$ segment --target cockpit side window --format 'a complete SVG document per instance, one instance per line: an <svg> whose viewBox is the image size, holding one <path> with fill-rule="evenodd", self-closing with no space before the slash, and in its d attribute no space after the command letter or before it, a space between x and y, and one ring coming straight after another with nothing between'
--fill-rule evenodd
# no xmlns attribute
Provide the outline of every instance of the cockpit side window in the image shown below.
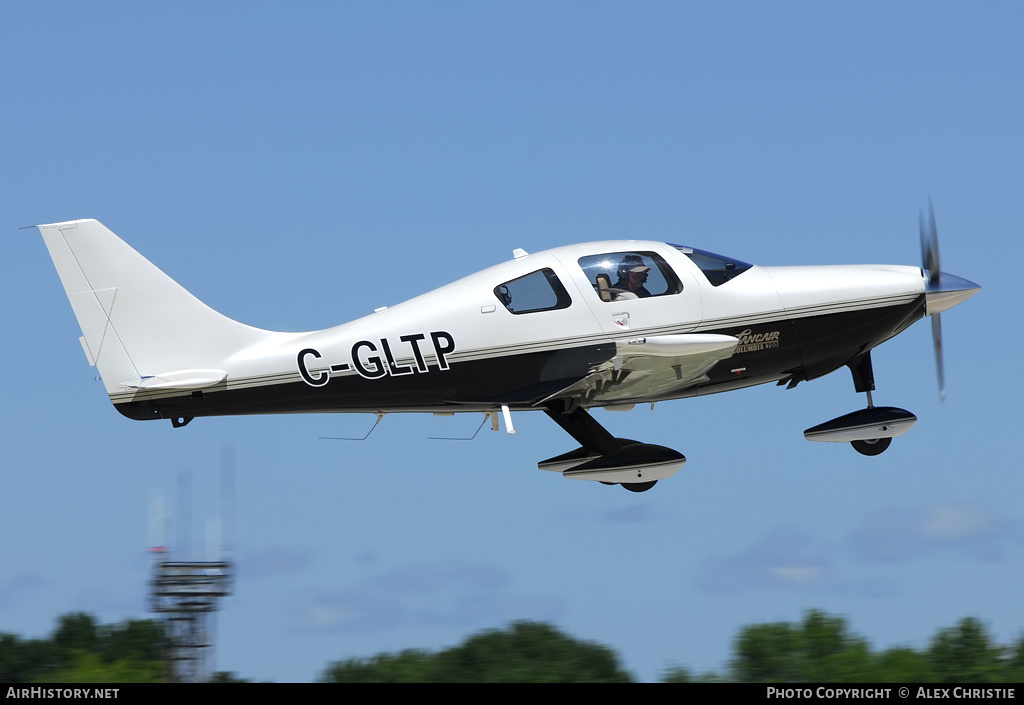
<svg viewBox="0 0 1024 705"><path fill-rule="evenodd" d="M750 269L752 265L737 259L726 257L710 252L680 245L671 245L676 249L685 254L698 266L712 285L716 287L721 285Z"/></svg>
<svg viewBox="0 0 1024 705"><path fill-rule="evenodd" d="M514 315L567 308L571 305L571 298L552 269L545 268L501 284L494 288L494 294L503 305Z"/></svg>
<svg viewBox="0 0 1024 705"><path fill-rule="evenodd" d="M577 261L600 299L606 302L661 296L680 293L683 287L677 276L660 256L652 252L615 252L583 257Z"/></svg>

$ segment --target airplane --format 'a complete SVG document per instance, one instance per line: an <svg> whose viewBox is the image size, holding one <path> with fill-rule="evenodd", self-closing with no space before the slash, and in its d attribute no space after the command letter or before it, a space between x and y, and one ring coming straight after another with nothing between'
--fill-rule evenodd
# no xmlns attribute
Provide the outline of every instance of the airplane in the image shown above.
<svg viewBox="0 0 1024 705"><path fill-rule="evenodd" d="M496 431L500 413L508 433L514 433L511 411L542 411L572 437L580 447L538 463L538 468L641 492L679 471L687 459L675 449L613 436L588 413L594 407L623 410L642 404L726 392L769 382L792 388L847 366L857 393L866 393L866 407L804 431L808 441L848 442L863 455L878 455L917 421L908 410L874 406L871 350L926 316L931 317L940 391L944 395L940 313L973 296L979 285L941 271L934 214L921 215L922 267L889 265L759 266L691 247L656 241L624 240L569 245L531 254L516 248L513 258L425 294L342 325L312 332L275 332L244 325L206 306L97 220L77 220L38 226L83 333L80 342L90 365L96 366L114 408L132 420L167 419L177 429L198 417L280 413L357 412L383 415L395 412L482 413Z"/></svg>

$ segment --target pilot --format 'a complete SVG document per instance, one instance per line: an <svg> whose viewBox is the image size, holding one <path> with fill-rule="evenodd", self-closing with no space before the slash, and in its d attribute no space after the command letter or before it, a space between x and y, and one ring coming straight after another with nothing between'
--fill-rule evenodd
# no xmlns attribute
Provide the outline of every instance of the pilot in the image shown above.
<svg viewBox="0 0 1024 705"><path fill-rule="evenodd" d="M618 280L614 286L617 291L615 301L649 297L651 294L644 286L647 280L650 267L645 265L641 256L634 254L628 254L623 259L618 268Z"/></svg>

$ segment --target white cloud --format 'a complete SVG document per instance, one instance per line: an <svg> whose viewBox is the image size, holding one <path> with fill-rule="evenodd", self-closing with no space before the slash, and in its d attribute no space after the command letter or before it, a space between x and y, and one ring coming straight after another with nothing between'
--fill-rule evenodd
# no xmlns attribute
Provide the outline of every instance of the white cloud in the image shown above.
<svg viewBox="0 0 1024 705"><path fill-rule="evenodd" d="M553 620L563 611L563 601L549 596L522 596L510 592L511 579L506 573L490 565L457 561L406 565L370 576L344 589L318 594L307 599L300 608L297 620L299 629L324 632L353 632L382 631L412 624L474 628L500 624L519 619Z"/></svg>
<svg viewBox="0 0 1024 705"><path fill-rule="evenodd" d="M757 543L731 556L708 559L698 570L697 583L703 589L711 591L732 591L755 587L783 587L796 588L825 587L835 582L826 547L807 533L793 526L781 526L773 529Z"/></svg>
<svg viewBox="0 0 1024 705"><path fill-rule="evenodd" d="M977 560L1002 560L1007 546L1019 541L1020 533L1011 522L1004 520L982 502L965 502L938 503L919 508L885 508L866 516L851 534L849 539L854 555L867 562L900 562L922 558L939 551L953 551Z"/></svg>
<svg viewBox="0 0 1024 705"><path fill-rule="evenodd" d="M992 536L999 532L998 522L993 515L978 503L963 503L959 504L941 504L926 508L922 513L921 522L921 532L924 537L935 542L941 542Z"/></svg>

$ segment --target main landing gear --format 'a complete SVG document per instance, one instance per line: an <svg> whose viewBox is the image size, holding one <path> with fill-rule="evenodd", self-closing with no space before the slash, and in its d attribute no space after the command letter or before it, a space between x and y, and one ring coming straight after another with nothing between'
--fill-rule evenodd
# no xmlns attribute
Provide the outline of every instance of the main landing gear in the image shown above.
<svg viewBox="0 0 1024 705"><path fill-rule="evenodd" d="M857 452L867 456L879 455L889 447L893 438L906 432L916 423L917 417L910 412L896 407L875 407L870 393L875 387L869 350L849 363L856 390L867 395L867 408L837 418L806 430L804 434L807 440L830 442L849 442Z"/></svg>
<svg viewBox="0 0 1024 705"><path fill-rule="evenodd" d="M666 447L614 437L579 406L570 407L563 401L553 401L545 409L545 413L582 445L577 449L538 463L539 469L560 472L567 478L597 481L611 485L618 484L633 492L643 492L652 488L659 479L667 478L683 467L687 459L680 453Z"/></svg>

